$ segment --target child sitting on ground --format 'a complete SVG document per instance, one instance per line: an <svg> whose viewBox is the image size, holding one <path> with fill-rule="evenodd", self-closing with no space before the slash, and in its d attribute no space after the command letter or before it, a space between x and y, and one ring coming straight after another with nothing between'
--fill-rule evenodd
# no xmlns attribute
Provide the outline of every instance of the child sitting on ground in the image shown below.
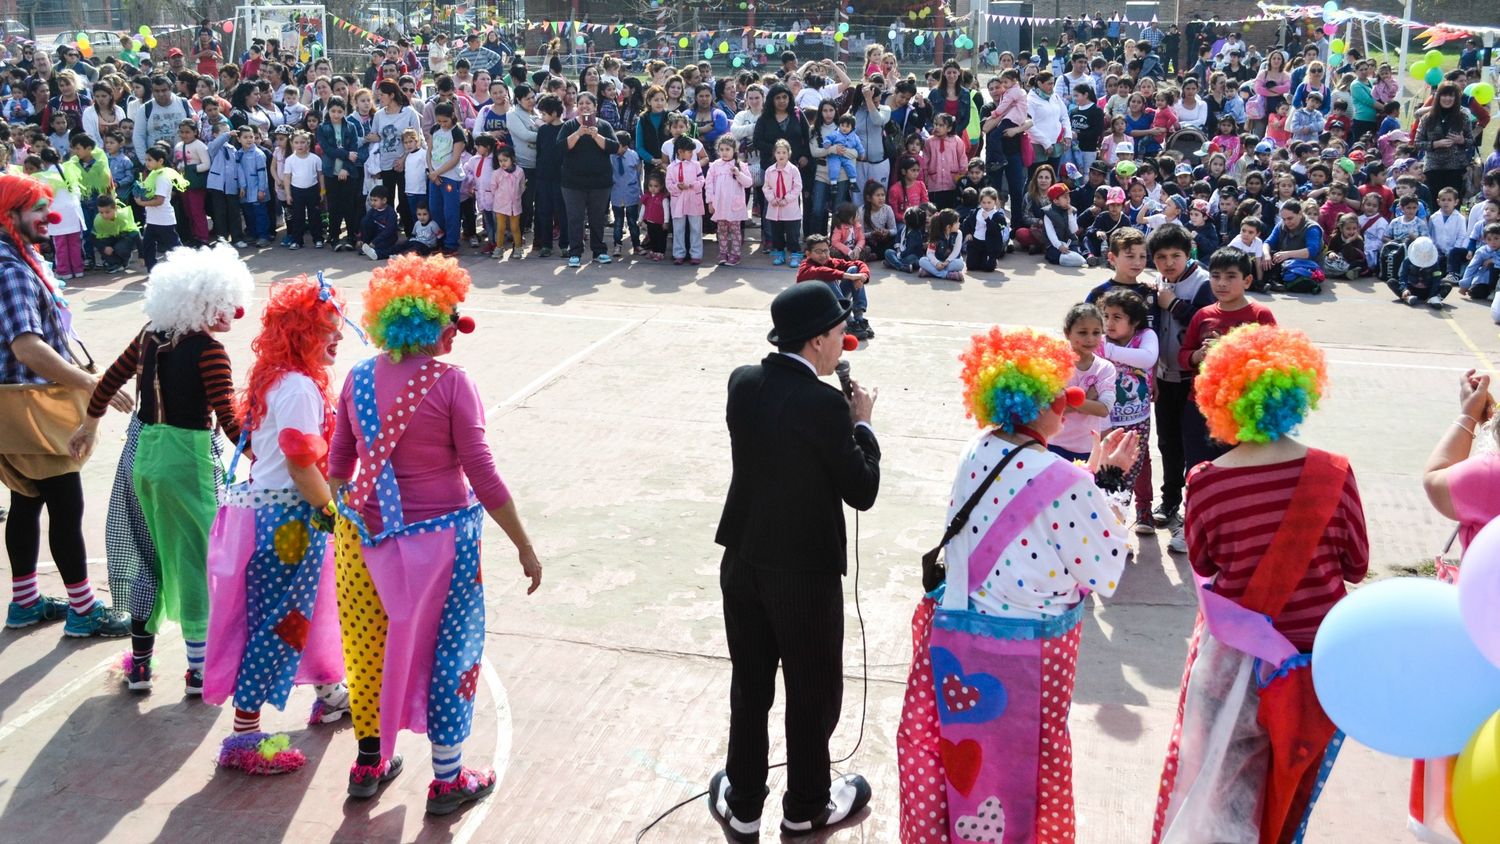
<svg viewBox="0 0 1500 844"><path fill-rule="evenodd" d="M438 242L443 233L437 222L432 219L430 207L421 206L416 209L416 221L411 236L391 254L415 254L423 256L429 255L438 248Z"/></svg>
<svg viewBox="0 0 1500 844"><path fill-rule="evenodd" d="M964 261L962 255L963 247L958 213L952 209L943 209L933 216L928 226L926 252L918 261L918 277L931 277L960 282L964 280Z"/></svg>
<svg viewBox="0 0 1500 844"><path fill-rule="evenodd" d="M852 300L853 307L847 325L847 332L860 340L867 340L873 337L874 333L864 316L868 306L865 287L870 277L868 266L864 262L832 256L829 238L822 235L812 234L804 240L804 259L798 268L796 282L821 281L828 284L840 298Z"/></svg>
<svg viewBox="0 0 1500 844"><path fill-rule="evenodd" d="M390 195L389 190L383 185L379 185L371 190L369 197L370 206L361 223L361 253L372 260L384 260L396 251L399 227L395 210L389 207Z"/></svg>
<svg viewBox="0 0 1500 844"><path fill-rule="evenodd" d="M1065 184L1057 183L1047 189L1049 205L1043 209L1042 219L1046 244L1046 259L1048 263L1069 267L1079 268L1087 265L1087 261L1081 252L1080 233L1076 215L1070 207L1069 192Z"/></svg>
<svg viewBox="0 0 1500 844"><path fill-rule="evenodd" d="M914 206L906 210L903 220L903 227L899 242L896 246L885 251L884 258L887 266L908 273L916 272L919 259L924 255L927 232L928 212L925 206Z"/></svg>

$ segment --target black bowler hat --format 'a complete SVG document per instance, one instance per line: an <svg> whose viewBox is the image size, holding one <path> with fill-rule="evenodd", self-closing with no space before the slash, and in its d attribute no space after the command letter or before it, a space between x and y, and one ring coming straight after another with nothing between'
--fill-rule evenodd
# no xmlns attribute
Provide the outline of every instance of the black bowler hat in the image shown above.
<svg viewBox="0 0 1500 844"><path fill-rule="evenodd" d="M821 335L846 320L851 312L851 300L838 298L825 282L796 283L776 296L771 305L771 313L774 327L766 337L771 344L780 345L784 342L800 342Z"/></svg>

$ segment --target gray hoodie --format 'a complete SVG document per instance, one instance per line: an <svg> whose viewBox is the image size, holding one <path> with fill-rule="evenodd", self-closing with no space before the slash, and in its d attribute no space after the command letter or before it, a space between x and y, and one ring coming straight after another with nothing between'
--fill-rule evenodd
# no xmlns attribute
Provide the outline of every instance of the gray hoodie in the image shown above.
<svg viewBox="0 0 1500 844"><path fill-rule="evenodd" d="M506 123L516 154L516 164L524 169L534 169L537 164L537 119L534 112L527 112L518 104L513 104L506 116Z"/></svg>

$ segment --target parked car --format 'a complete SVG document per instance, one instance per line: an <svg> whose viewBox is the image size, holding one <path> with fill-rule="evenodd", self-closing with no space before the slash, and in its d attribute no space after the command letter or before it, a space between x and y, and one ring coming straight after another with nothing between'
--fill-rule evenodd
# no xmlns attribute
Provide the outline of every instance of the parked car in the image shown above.
<svg viewBox="0 0 1500 844"><path fill-rule="evenodd" d="M107 30L84 30L82 31L65 31L58 34L54 39L51 52L55 57L57 48L76 44L79 34L86 34L96 58L103 58L113 56L118 56L121 52L118 33Z"/></svg>
<svg viewBox="0 0 1500 844"><path fill-rule="evenodd" d="M7 40L15 37L30 38L30 29L26 25L15 19L5 19L0 21L0 38Z"/></svg>

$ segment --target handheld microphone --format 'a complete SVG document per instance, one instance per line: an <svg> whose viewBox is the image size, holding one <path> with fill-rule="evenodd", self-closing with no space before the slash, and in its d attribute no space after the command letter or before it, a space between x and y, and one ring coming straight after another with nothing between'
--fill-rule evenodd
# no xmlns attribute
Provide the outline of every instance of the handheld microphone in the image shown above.
<svg viewBox="0 0 1500 844"><path fill-rule="evenodd" d="M840 359L835 368L835 372L840 383L842 391L848 399L852 399L853 389L850 371L850 362L846 359ZM859 341L852 335L846 333L843 338L843 350L848 351L857 350Z"/></svg>

